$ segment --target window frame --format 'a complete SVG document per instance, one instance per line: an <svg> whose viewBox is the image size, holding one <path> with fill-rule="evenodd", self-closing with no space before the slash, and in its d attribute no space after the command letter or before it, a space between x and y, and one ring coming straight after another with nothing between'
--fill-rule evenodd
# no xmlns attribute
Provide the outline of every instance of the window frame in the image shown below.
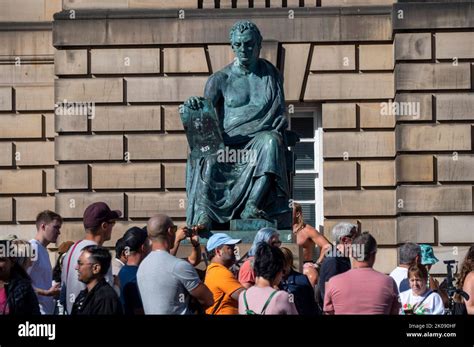
<svg viewBox="0 0 474 347"><path fill-rule="evenodd" d="M294 112L288 114L289 122L289 128L291 131L292 119L295 118L313 118L313 138L304 138L300 139L300 142L305 143L314 143L314 169L303 169L299 170L295 168L295 176L298 174L315 174L314 182L315 192L315 200L298 200L294 199L294 201L305 205L314 204L315 211L315 223L314 227L319 230L322 230L324 223L323 174L323 139L322 116L322 104L318 104L313 106L294 106Z"/></svg>

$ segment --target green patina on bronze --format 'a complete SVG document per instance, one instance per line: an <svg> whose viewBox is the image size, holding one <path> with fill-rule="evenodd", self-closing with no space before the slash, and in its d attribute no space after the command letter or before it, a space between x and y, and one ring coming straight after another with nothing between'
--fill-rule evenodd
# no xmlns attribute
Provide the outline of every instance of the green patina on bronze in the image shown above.
<svg viewBox="0 0 474 347"><path fill-rule="evenodd" d="M209 230L211 226L226 223L234 219L265 219L277 223L279 228L288 228L291 224L291 210L289 204L290 197L286 156L287 146L285 104L282 79L278 70L270 62L259 58L262 38L258 28L250 21L239 21L231 28L230 37L232 48L235 54L235 61L209 77L205 88L204 97L190 97L181 108L181 117L191 150L187 164L186 188L188 197L187 216L187 225L201 225Z"/></svg>

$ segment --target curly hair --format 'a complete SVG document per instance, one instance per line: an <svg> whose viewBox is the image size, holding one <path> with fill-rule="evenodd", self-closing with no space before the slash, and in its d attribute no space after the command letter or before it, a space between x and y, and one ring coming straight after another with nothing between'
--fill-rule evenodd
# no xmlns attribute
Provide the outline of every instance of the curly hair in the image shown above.
<svg viewBox="0 0 474 347"><path fill-rule="evenodd" d="M235 23L230 30L229 39L232 44L233 38L235 33L243 33L246 31L250 31L254 36L256 40L259 47L261 46L261 43L263 39L261 34L258 28L254 23L247 20L243 20Z"/></svg>
<svg viewBox="0 0 474 347"><path fill-rule="evenodd" d="M472 271L474 271L474 246L471 246L468 251L465 257L461 266L461 269L457 277L457 288L462 290L466 276Z"/></svg>

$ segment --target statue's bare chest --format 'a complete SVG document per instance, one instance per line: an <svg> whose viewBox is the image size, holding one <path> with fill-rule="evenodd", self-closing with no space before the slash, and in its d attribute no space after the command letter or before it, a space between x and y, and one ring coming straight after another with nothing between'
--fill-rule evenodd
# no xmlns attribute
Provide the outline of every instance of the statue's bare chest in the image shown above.
<svg viewBox="0 0 474 347"><path fill-rule="evenodd" d="M236 108L252 104L259 104L265 92L265 85L263 80L259 77L253 74L248 74L250 75L234 76L230 77L223 93L226 107L231 108Z"/></svg>

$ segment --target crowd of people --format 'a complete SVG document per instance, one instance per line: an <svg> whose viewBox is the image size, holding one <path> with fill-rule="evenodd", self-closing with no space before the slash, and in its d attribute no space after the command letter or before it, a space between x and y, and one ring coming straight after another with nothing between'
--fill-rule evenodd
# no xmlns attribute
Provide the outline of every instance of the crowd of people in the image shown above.
<svg viewBox="0 0 474 347"><path fill-rule="evenodd" d="M277 315L366 314L403 315L444 314L453 302L466 314L474 314L474 246L470 247L460 268L456 283L458 291L455 296L446 280L440 284L429 272L432 266L438 262L430 245L406 243L399 248L399 265L388 275L373 269L377 254L377 240L369 233L359 231L357 226L349 223L338 223L331 230L333 244L312 227L304 223L300 205L295 206L293 232L298 245L303 248L304 265L301 273L294 265L294 256L289 248L283 247L277 229L263 228L257 232L250 250L244 257L236 259L236 246L242 242L224 233L214 233L202 248L197 229L176 226L170 217L160 213L151 217L143 228L132 227L116 242L114 259L103 243L110 240L115 223L121 216L121 211L112 211L106 203L96 202L87 207L83 215L84 238L76 242L66 241L59 246L56 264L52 267L47 245L56 243L63 223L61 216L51 211L44 211L38 214L36 221L37 236L28 242L13 235L0 239L0 277L0 314L11 315L67 314L72 315L139 315L162 314L179 315L196 314L219 315ZM191 247L186 258L177 257L179 247L187 239ZM315 245L320 247L320 254L312 262ZM463 290L468 296L461 296L459 290Z"/></svg>

